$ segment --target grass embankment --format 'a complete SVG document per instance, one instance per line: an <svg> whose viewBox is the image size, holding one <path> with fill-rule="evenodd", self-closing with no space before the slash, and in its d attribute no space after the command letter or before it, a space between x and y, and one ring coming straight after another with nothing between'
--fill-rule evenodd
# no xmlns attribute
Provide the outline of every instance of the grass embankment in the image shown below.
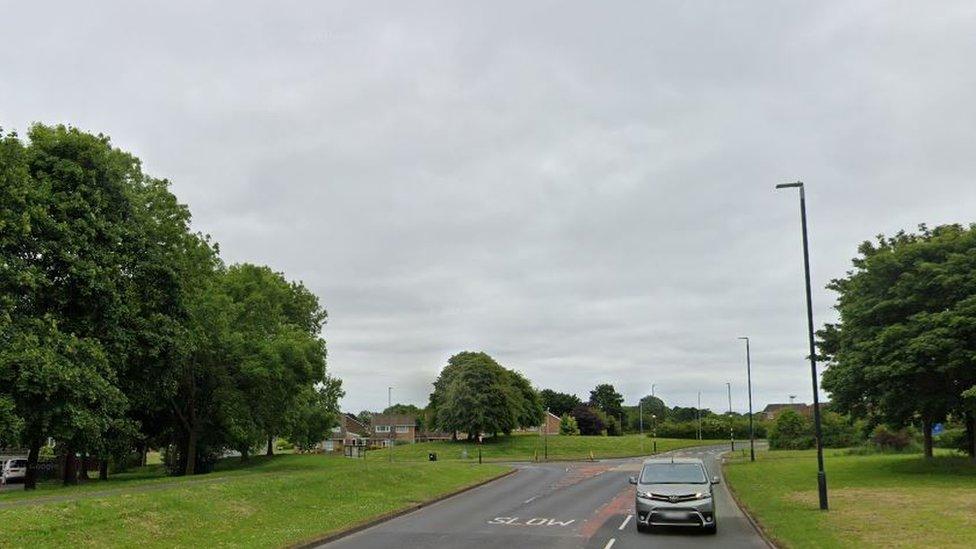
<svg viewBox="0 0 976 549"><path fill-rule="evenodd" d="M486 439L481 446L482 459L486 461L520 461L543 460L547 454L549 460L572 460L589 459L591 454L595 459L650 455L654 447L651 438L632 435L615 437L597 436L552 436L543 438L538 435L519 434ZM414 461L427 460L430 452L436 452L439 460L458 460L477 461L479 448L477 443L444 441L401 445L396 446L393 451L394 460ZM658 439L656 441L658 453L680 448L704 445L722 444L726 441L675 439ZM370 459L388 459L388 449L376 449L367 453Z"/></svg>
<svg viewBox="0 0 976 549"><path fill-rule="evenodd" d="M347 528L504 473L505 467L494 465L473 466L465 463L403 463L385 464L320 455L291 455L272 458L254 458L246 468L229 469L235 460L226 460L218 472L185 479L149 478L149 474L162 474L158 467L149 467L137 473L105 482L94 481L77 488L48 488L25 496L23 492L5 493L0 498L0 547L119 546L221 546L276 547L306 540ZM98 488L113 490L110 494L91 493ZM19 501L25 498L40 498L37 502Z"/></svg>
<svg viewBox="0 0 976 549"><path fill-rule="evenodd" d="M789 547L976 547L976 464L964 457L940 456L927 462L921 455L877 455L855 456L828 450L825 456L830 511L819 511L816 476L816 456L814 451L780 451L759 453L755 463L737 458L727 464L725 471L729 484L743 503L777 543Z"/></svg>

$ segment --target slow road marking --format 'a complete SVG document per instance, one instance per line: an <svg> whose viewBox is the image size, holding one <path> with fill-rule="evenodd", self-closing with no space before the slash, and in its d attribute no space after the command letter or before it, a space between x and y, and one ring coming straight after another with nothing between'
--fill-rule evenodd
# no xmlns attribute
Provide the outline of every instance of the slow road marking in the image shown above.
<svg viewBox="0 0 976 549"><path fill-rule="evenodd" d="M563 527L568 526L574 523L576 519L562 520L558 520L553 518L543 517L536 517L525 519L520 519L520 517L496 517L487 521L488 524L493 525L518 526L543 527Z"/></svg>

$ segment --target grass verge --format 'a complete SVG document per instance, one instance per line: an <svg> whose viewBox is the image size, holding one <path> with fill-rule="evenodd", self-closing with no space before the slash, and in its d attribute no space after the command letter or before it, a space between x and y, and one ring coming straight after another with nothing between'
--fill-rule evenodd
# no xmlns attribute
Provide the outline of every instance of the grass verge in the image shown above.
<svg viewBox="0 0 976 549"><path fill-rule="evenodd" d="M740 500L773 540L781 546L801 548L850 547L975 547L976 541L976 465L964 457L940 456L928 461L917 455L847 455L842 451L827 451L825 462L829 491L830 511L819 511L816 481L816 456L814 451L776 451L758 453L756 463L737 457L725 465L725 476Z"/></svg>
<svg viewBox="0 0 976 549"><path fill-rule="evenodd" d="M0 506L0 546L9 547L116 546L186 547L217 546L276 547L297 543L346 529L396 511L407 508L504 473L508 469L497 465L474 466L464 463L403 463L386 464L321 455L292 455L256 460L254 465L241 469L197 477L198 482L177 482L147 489L152 483L125 484L122 480L115 483L126 488L104 495L71 489L50 490L37 496L71 496L69 500L41 501L31 505Z"/></svg>
<svg viewBox="0 0 976 549"><path fill-rule="evenodd" d="M596 459L650 455L654 447L652 440L646 436L630 435L616 437L600 436L559 436L541 437L537 435L518 434L487 439L481 446L482 460L487 461L527 461L542 460L548 455L548 460L574 460L589 459L591 454ZM396 446L393 450L393 460L412 461L426 461L429 453L437 453L439 460L478 461L478 443L441 441ZM658 453L686 447L720 444L727 442L711 440L665 439L657 438L656 443ZM367 453L370 460L389 460L389 449L376 449Z"/></svg>

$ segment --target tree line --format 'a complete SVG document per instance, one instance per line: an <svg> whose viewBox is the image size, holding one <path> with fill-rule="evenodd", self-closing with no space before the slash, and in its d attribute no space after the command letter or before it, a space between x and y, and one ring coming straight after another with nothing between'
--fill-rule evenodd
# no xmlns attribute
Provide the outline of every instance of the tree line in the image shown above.
<svg viewBox="0 0 976 549"><path fill-rule="evenodd" d="M28 448L28 489L35 487L35 471L41 448L52 439L63 462L62 481L76 483L76 455L100 459L104 478L110 462L120 469L148 448L164 448L173 474L205 473L224 452L234 449L244 455L264 442L271 454L273 438L282 434L305 449L319 440L335 421L337 399L342 395L340 382L326 374L326 346L319 333L328 316L316 296L304 286L267 267L248 264L225 265L211 237L191 231L189 209L171 193L169 181L144 174L139 158L112 146L109 138L62 126L33 125L24 141L14 132L0 133L0 446Z"/></svg>

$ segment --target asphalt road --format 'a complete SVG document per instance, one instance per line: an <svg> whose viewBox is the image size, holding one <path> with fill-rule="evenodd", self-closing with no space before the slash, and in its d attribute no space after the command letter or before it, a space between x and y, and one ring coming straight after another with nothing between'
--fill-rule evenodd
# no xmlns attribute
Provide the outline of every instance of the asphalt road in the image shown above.
<svg viewBox="0 0 976 549"><path fill-rule="evenodd" d="M618 549L632 547L720 547L724 549L768 547L732 500L723 482L716 487L718 534L713 536L681 529L646 534L637 532L633 517L633 489L627 478L639 471L641 458L583 463L519 464L517 473L508 477L322 546L329 549L429 548L575 548ZM725 446L689 449L673 452L677 456L701 457L712 475L721 475L718 456L725 450Z"/></svg>

